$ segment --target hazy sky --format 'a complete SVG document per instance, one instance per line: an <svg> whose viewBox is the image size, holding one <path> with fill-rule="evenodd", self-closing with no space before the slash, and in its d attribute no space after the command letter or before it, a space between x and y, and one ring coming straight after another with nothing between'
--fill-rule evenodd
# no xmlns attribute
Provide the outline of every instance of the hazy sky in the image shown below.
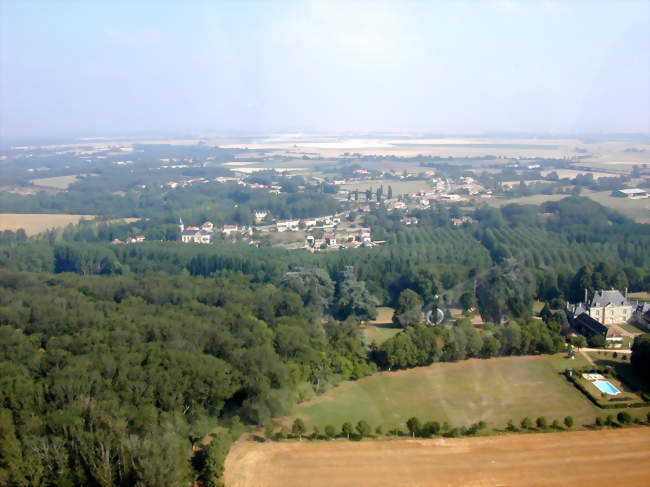
<svg viewBox="0 0 650 487"><path fill-rule="evenodd" d="M283 2L115 1L0 0L0 134L7 136L44 135L119 135L162 132L184 134L225 132L366 131L393 130L436 133L491 131L589 132L650 132L650 2L500 1Z"/></svg>

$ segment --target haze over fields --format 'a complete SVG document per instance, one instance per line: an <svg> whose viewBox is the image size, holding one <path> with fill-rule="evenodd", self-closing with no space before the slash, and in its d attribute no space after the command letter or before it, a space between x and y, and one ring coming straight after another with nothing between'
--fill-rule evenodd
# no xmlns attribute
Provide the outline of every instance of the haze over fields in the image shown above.
<svg viewBox="0 0 650 487"><path fill-rule="evenodd" d="M401 131L434 133L479 132L649 132L650 3L643 1L615 2L528 2L520 1L458 2L166 2L26 2L4 1L0 3L0 135L4 138L39 136L99 136L135 133L196 133L312 131L329 132Z"/></svg>

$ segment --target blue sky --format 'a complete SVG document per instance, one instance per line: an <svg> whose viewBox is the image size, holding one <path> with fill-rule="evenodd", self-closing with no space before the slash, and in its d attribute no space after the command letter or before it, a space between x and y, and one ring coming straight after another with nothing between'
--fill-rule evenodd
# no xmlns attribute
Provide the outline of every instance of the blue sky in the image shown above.
<svg viewBox="0 0 650 487"><path fill-rule="evenodd" d="M405 131L435 133L486 132L650 132L650 2L510 1L455 2L413 1L229 2L36 1L0 0L0 136L93 135L125 135L136 133L196 134L200 133L312 131L327 132Z"/></svg>

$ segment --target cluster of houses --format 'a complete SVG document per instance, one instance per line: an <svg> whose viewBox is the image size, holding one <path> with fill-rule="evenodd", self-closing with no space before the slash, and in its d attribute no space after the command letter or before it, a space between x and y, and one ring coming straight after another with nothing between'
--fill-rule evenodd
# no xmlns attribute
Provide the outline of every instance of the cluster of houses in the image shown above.
<svg viewBox="0 0 650 487"><path fill-rule="evenodd" d="M124 240L121 240L116 238L111 241L112 244L119 244L128 243L126 244L135 243L140 243L145 242L146 239L144 235L137 235L139 236L132 237L128 237Z"/></svg>
<svg viewBox="0 0 650 487"><path fill-rule="evenodd" d="M573 316L575 330L587 338L596 335L602 335L608 344L620 347L623 338L614 325L633 322L647 328L650 323L650 304L636 302L628 299L627 288L624 294L617 290L601 290L594 293L590 300L586 289L584 301L576 304L570 304L568 311Z"/></svg>
<svg viewBox="0 0 650 487"><path fill-rule="evenodd" d="M337 215L330 215L312 218L299 219L279 220L275 223L275 230L278 232L295 231L317 227L325 229L332 229L341 222L342 213Z"/></svg>
<svg viewBox="0 0 650 487"><path fill-rule="evenodd" d="M312 235L306 236L306 246L312 253L318 251L326 249L345 249L356 248L364 246L374 246L371 236L371 232L369 228L359 228L361 229L352 230L343 235L338 235L335 233L327 233L323 234L322 238L316 238Z"/></svg>
<svg viewBox="0 0 650 487"><path fill-rule="evenodd" d="M229 236L233 234L239 234L248 236L252 235L252 228L249 226L227 225L217 228L209 221L203 223L200 227L192 226L185 227L181 218L179 225L181 233L181 241L184 243L190 243L209 244L213 242L216 234L219 233Z"/></svg>

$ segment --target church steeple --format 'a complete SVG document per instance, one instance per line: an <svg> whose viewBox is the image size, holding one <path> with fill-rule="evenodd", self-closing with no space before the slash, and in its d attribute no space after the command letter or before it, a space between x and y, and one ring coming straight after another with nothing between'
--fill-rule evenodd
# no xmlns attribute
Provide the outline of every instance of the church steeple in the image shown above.
<svg viewBox="0 0 650 487"><path fill-rule="evenodd" d="M183 233L184 229L184 225L182 219L182 217L179 217L179 222L180 232Z"/></svg>

